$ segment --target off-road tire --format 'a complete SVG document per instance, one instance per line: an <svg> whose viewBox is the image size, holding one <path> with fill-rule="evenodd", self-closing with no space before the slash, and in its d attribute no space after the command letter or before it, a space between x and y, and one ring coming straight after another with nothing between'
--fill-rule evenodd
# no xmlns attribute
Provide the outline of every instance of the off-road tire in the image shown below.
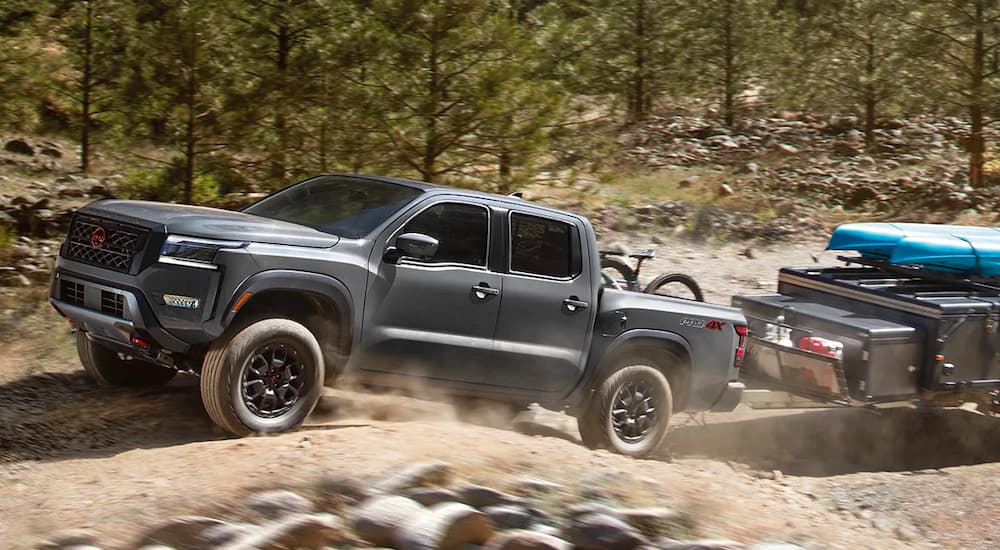
<svg viewBox="0 0 1000 550"><path fill-rule="evenodd" d="M619 362L619 367L611 372L601 383L595 392L585 410L577 419L578 427L584 445L592 449L603 448L624 455L639 458L651 455L660 447L666 435L673 405L673 398L670 384L666 376L647 359L641 356L631 356ZM615 430L612 417L612 408L625 384L642 384L651 391L655 408L655 417L649 429L641 439L634 441L628 441Z"/></svg>
<svg viewBox="0 0 1000 550"><path fill-rule="evenodd" d="M230 338L221 338L211 345L204 360L200 382L202 401L211 419L224 430L234 435L243 436L255 433L271 433L289 431L300 425L316 406L322 391L324 379L324 363L320 346L315 337L304 325L288 319L274 318L256 321L233 331ZM269 418L254 413L244 399L244 373L256 353L270 345L293 347L302 363L303 385L297 399L288 411Z"/></svg>
<svg viewBox="0 0 1000 550"><path fill-rule="evenodd" d="M83 331L78 331L76 335L76 343L78 355L85 372L103 386L116 387L157 387L168 383L178 372L174 369L160 366L140 360L123 358L117 353L95 341Z"/></svg>
<svg viewBox="0 0 1000 550"><path fill-rule="evenodd" d="M643 292L649 294L655 294L669 296L684 299L692 299L699 302L704 302L704 296L702 291L695 279L688 275L681 273L670 273L659 276L655 279L645 288ZM675 296L672 294L662 294L658 292L661 288L675 283L685 287L690 292L691 298L685 295L679 296Z"/></svg>

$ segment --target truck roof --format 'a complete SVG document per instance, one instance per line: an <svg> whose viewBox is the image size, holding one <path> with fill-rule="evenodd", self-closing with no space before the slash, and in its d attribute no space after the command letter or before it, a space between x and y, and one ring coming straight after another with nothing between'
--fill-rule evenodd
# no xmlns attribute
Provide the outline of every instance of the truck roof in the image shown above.
<svg viewBox="0 0 1000 550"><path fill-rule="evenodd" d="M526 205L537 210L572 216L584 220L582 216L574 213L528 201L511 195L505 195L449 186L386 176L382 176L348 173L321 174L325 176L331 176L348 177L397 184L421 190L428 194L455 194L490 199L511 204Z"/></svg>

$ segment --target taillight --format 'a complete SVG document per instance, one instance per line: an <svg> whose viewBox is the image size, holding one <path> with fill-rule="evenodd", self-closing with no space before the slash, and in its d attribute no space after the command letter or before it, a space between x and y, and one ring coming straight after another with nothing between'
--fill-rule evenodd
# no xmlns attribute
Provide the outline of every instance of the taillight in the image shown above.
<svg viewBox="0 0 1000 550"><path fill-rule="evenodd" d="M743 325L733 325L738 336L738 344L734 359L734 366L738 367L742 366L746 351L746 340L748 332L747 326Z"/></svg>

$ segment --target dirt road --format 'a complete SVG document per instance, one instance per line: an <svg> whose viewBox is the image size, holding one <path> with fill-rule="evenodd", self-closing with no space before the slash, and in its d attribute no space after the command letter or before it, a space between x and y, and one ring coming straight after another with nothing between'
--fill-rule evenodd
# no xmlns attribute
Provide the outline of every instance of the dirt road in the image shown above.
<svg viewBox="0 0 1000 550"><path fill-rule="evenodd" d="M166 388L141 392L99 389L84 377L73 360L54 363L42 375L24 354L52 336L39 330L36 339L7 345L0 361L0 547L29 547L54 530L80 526L97 532L109 547L127 547L142 527L164 517L193 513L237 515L247 492L284 486L308 493L320 477L334 472L374 480L410 462L434 459L450 462L462 479L503 487L525 477L544 478L564 486L546 505L557 509L579 500L600 498L640 506L666 506L691 517L691 537L791 542L810 548L901 548L908 547L993 548L1000 539L1000 444L1000 421L962 410L927 412L900 409L877 413L861 410L754 411L740 407L736 413L675 418L668 451L655 460L631 460L581 447L571 417L535 409L519 417L513 426L498 429L455 420L451 407L405 397L332 392L304 430L273 437L231 439L216 431L201 407L195 379L183 375ZM647 272L686 271L698 277L710 301L727 301L731 293L769 291L779 265L811 264L822 243L754 249L747 258L745 244L662 246ZM66 330L52 315L53 330Z"/></svg>

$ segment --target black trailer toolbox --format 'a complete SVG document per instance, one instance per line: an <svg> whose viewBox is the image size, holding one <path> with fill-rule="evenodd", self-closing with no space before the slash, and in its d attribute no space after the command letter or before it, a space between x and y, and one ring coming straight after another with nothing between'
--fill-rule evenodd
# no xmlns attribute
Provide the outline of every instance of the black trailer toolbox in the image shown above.
<svg viewBox="0 0 1000 550"><path fill-rule="evenodd" d="M899 269L888 270L877 266L819 268L787 268L780 270L778 294L733 297L733 304L743 309L749 321L750 343L743 373L747 379L811 398L847 404L876 403L911 399L925 391L1000 387L1000 341L996 329L1000 316L1000 286L967 281L942 280ZM816 341L835 347L837 354L822 346L822 353L815 353Z"/></svg>

